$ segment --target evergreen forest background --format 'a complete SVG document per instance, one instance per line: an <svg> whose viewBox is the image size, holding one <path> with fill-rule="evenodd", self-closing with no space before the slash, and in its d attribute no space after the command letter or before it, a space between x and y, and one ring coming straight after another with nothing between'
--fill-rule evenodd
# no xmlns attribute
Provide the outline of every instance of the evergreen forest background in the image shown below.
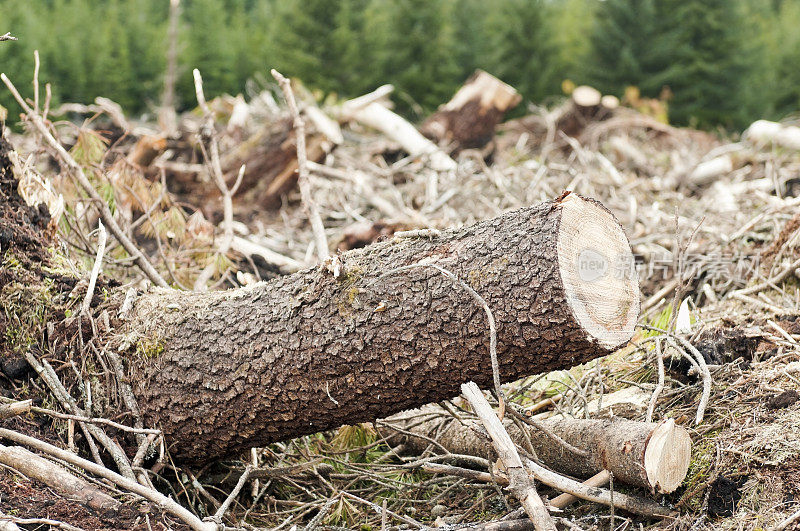
<svg viewBox="0 0 800 531"><path fill-rule="evenodd" d="M352 97L386 83L394 83L400 111L417 120L447 100L475 68L484 68L517 88L528 102L542 103L562 94L562 83L591 84L604 92L622 96L628 86L637 86L644 97L666 97L671 124L739 130L757 118L781 119L800 110L800 0L223 0L182 0L180 21L178 95L182 109L195 105L190 69L201 69L207 96L245 92L248 83L264 84L272 66L325 96ZM101 95L117 101L129 115L151 112L160 102L165 69L169 0L0 0L0 34L10 30L20 41L0 45L0 67L30 96L34 48L39 50L42 62L40 80L52 84L54 102L88 102ZM0 104L14 109L5 90Z"/></svg>

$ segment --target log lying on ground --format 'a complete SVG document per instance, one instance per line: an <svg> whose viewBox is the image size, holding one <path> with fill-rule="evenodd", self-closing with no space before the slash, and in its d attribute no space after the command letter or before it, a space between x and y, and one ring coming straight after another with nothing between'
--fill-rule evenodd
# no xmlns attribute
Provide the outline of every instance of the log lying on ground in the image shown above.
<svg viewBox="0 0 800 531"><path fill-rule="evenodd" d="M669 419L660 423L637 422L618 418L610 419L580 419L559 417L539 421L542 425L574 447L587 453L583 456L574 454L543 432L533 427L526 427L526 435L515 424L508 420L504 423L512 440L525 449L529 439L541 463L556 471L582 478L588 478L603 470L612 472L615 479L628 484L645 488L653 492L666 493L674 491L685 478L690 460L691 441L687 431ZM484 457L491 452L491 444L471 429L466 428L438 406L426 406L423 410L404 413L387 419L386 423L417 435L433 438L451 453ZM405 444L406 451L421 452L430 444L426 439L398 434L387 427L380 427L381 434L389 437L392 444ZM420 422L420 414L431 414L427 421Z"/></svg>
<svg viewBox="0 0 800 531"><path fill-rule="evenodd" d="M457 92L451 100L425 121L421 128L425 135L440 142L454 143L456 150L483 147L493 138L497 124L501 121L506 112L521 102L521 96L514 88L482 70L477 70Z"/></svg>
<svg viewBox="0 0 800 531"><path fill-rule="evenodd" d="M189 293L160 289L141 295L121 336L120 350L128 353L131 382L147 425L162 428L175 458L202 462L233 455L247 448L376 418L455 396L461 383L472 380L484 386L491 382L487 317L469 294L426 263L448 269L484 297L497 323L497 349L502 380L509 381L525 375L572 366L612 352L631 338L640 308L636 277L615 275L614 263L632 263L631 249L619 223L600 203L569 194L556 200L430 237L396 239L342 254L333 263L263 283L227 292ZM397 266L422 265L393 271Z"/></svg>

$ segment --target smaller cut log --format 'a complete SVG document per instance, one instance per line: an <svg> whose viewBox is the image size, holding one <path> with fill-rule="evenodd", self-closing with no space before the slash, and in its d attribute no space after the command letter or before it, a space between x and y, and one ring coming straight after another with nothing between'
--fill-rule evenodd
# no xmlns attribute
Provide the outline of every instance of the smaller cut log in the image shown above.
<svg viewBox="0 0 800 531"><path fill-rule="evenodd" d="M526 427L527 438L515 423L505 420L506 429L516 444L526 449L529 439L541 463L556 471L585 479L607 469L617 480L655 492L666 493L674 491L686 476L690 459L691 441L687 431L669 419L660 423L648 423L618 419L593 419L551 418L540 422L547 429L577 449L584 451L585 455L572 453L545 433L533 427ZM414 434L433 438L451 453L484 457L491 451L491 444L452 418L444 419L436 413L449 414L437 406L428 406L422 410L398 415L385 422ZM409 452L422 452L430 442L419 437L399 436L389 428L380 428L382 435L391 437L390 444L404 443ZM422 412L433 415L431 419L420 423L419 416Z"/></svg>
<svg viewBox="0 0 800 531"><path fill-rule="evenodd" d="M478 69L456 93L451 100L425 121L421 128L422 133L437 141L455 145L455 150L483 147L492 140L496 127L507 111L519 104L521 96L514 88L484 71Z"/></svg>

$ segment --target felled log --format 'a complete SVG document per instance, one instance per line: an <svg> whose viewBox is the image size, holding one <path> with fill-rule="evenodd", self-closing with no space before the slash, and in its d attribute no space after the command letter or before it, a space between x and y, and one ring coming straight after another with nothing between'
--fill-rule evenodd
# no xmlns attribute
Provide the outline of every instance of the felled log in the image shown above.
<svg viewBox="0 0 800 531"><path fill-rule="evenodd" d="M601 204L569 193L556 200L516 211L468 227L417 238L399 238L344 253L331 263L249 287L221 292L193 293L157 289L140 296L116 347L128 356L131 382L146 424L161 427L176 459L203 462L234 455L248 448L358 422L369 421L458 394L459 384L471 380L486 386L492 381L487 317L471 295L431 266L443 267L465 281L485 299L497 323L497 350L502 381L510 381L525 375L569 367L612 352L631 338L639 311L637 279L615 274L614 263L631 263L632 253L621 226Z"/></svg>
<svg viewBox="0 0 800 531"><path fill-rule="evenodd" d="M586 479L606 469L612 472L615 479L631 485L642 487L653 492L666 493L673 492L685 478L690 460L691 441L687 431L669 419L660 423L645 423L618 418L606 419L584 419L555 417L538 421L551 432L587 455L579 455L571 452L544 432L526 425L525 433L514 423L507 419L504 424L513 441L525 449L529 440L541 463L556 471ZM437 442L452 453L485 457L491 450L491 443L453 419L440 406L428 406L420 411L407 412L388 419L387 423L414 434L427 437L435 436ZM389 436L392 444L404 444L407 451L422 452L430 443L423 438L398 435L389 428L381 428L382 435ZM435 415L421 422L420 414Z"/></svg>
<svg viewBox="0 0 800 531"><path fill-rule="evenodd" d="M501 121L506 112L521 102L521 96L514 88L482 70L477 70L456 93L451 100L425 121L421 127L422 133L438 142L453 143L456 151L471 148L482 148L493 138L497 124Z"/></svg>

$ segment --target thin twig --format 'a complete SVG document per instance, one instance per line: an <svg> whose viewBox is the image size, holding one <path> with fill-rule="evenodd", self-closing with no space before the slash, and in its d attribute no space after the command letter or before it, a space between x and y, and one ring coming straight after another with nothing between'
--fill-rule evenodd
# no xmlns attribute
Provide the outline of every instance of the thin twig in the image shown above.
<svg viewBox="0 0 800 531"><path fill-rule="evenodd" d="M703 355L688 341L682 337L660 328L647 325L638 325L643 329L660 332L673 342L673 346L680 351L682 347L689 351L696 361L697 367L702 377L703 389L700 402L699 402L696 415L695 424L699 425L703 420L706 407L710 398L713 381L710 371ZM676 343L681 344L680 348Z"/></svg>
<svg viewBox="0 0 800 531"><path fill-rule="evenodd" d="M658 383L653 392L649 403L645 421L649 423L652 422L655 408L660 394L663 390L665 383L665 369L663 359L663 355L660 342L656 339L655 344L655 349L658 373Z"/></svg>
<svg viewBox="0 0 800 531"><path fill-rule="evenodd" d="M0 42L5 41L17 41L18 39L12 35L10 34L12 33L8 32L0 36Z"/></svg>
<svg viewBox="0 0 800 531"><path fill-rule="evenodd" d="M296 136L296 140L298 167L298 185L300 189L303 206L311 224L318 258L321 263L329 256L329 250L327 240L318 207L312 196L308 170L305 137L305 123L300 115L292 89L290 81L276 70L272 68L271 73L281 87L289 109L293 117Z"/></svg>
<svg viewBox="0 0 800 531"><path fill-rule="evenodd" d="M82 313L88 316L94 292L95 285L102 266L102 263L106 247L107 237L107 233L101 221L98 221L98 244L96 257L90 276L86 294L82 306Z"/></svg>
<svg viewBox="0 0 800 531"><path fill-rule="evenodd" d="M220 161L219 146L215 129L213 115L207 103L203 90L203 83L201 75L198 69L194 69L193 72L196 97L205 119L200 138L202 151L207 163L210 164L215 183L222 196L223 208L223 237L217 252L221 255L225 255L229 250L233 241L233 210L232 197L233 193L228 187L223 174ZM216 264L213 260L201 273L196 280L194 286L195 291L202 291L207 289L206 285L216 269ZM241 167L234 189L238 188L244 173L244 166ZM206 153L202 137L208 138L210 157Z"/></svg>

